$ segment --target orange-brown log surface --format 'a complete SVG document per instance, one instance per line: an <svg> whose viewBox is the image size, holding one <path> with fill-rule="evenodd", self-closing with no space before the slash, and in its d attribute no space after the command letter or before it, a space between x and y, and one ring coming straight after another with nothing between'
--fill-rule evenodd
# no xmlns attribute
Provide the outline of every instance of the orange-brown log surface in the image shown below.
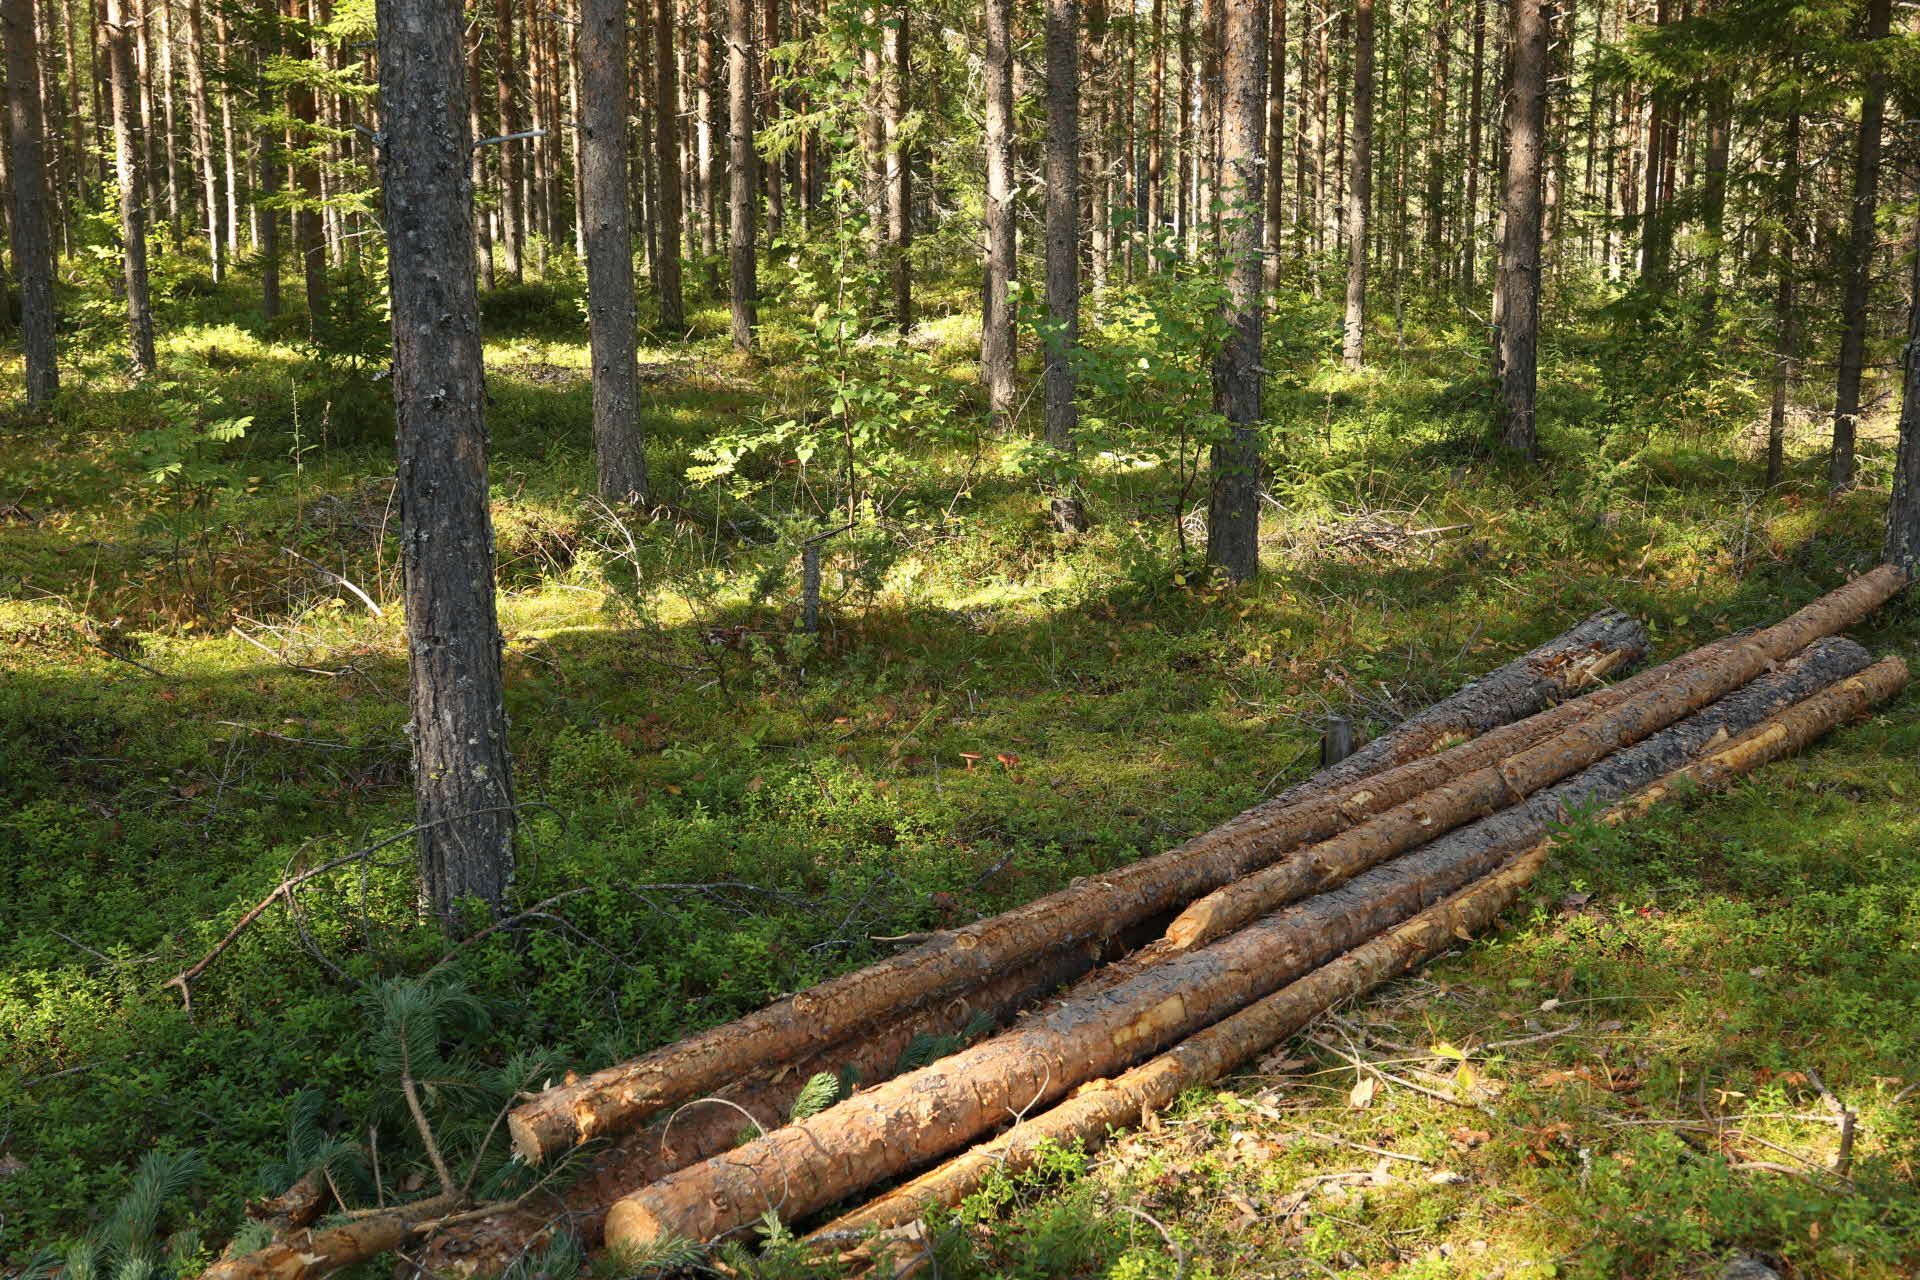
<svg viewBox="0 0 1920 1280"><path fill-rule="evenodd" d="M1115 1079L1092 1082L1050 1112L1022 1123L823 1227L813 1238L829 1241L909 1222L934 1205L955 1205L997 1168L1015 1172L1032 1166L1046 1146L1080 1143L1090 1151L1103 1143L1111 1130L1135 1124L1143 1112L1166 1106L1186 1089L1218 1079L1329 1008L1450 947L1457 937L1485 926L1517 896L1547 858L1552 840L1540 839L1533 847L1455 895ZM1601 819L1612 823L1643 812L1661 799L1694 787L1713 789L1799 749L1828 730L1891 697L1905 685L1908 673L1902 660L1893 657L1793 704L1713 753L1657 781L1607 810Z"/></svg>
<svg viewBox="0 0 1920 1280"><path fill-rule="evenodd" d="M448 1199L437 1197L383 1213L316 1230L300 1230L265 1248L235 1258L219 1260L202 1273L200 1280L308 1280L401 1246L413 1236L418 1225L451 1212L455 1205Z"/></svg>
<svg viewBox="0 0 1920 1280"><path fill-rule="evenodd" d="M1059 1004L1005 1035L851 1099L832 1110L660 1181L616 1203L605 1227L609 1244L644 1243L668 1234L708 1240L745 1226L769 1210L794 1219L971 1140L1010 1112L1022 1113L1224 1016L1414 913L1447 887L1416 857L1408 865L1384 868L1266 918L1204 949L1171 958L1108 990ZM1467 850L1450 868L1486 870L1505 850Z"/></svg>
<svg viewBox="0 0 1920 1280"><path fill-rule="evenodd" d="M1321 890L1460 825L1496 811L1582 769L1621 747L1650 735L1742 685L1815 640L1847 627L1903 587L1907 576L1895 566L1882 566L1812 603L1775 626L1739 638L1675 676L1510 757L1478 769L1368 819L1334 837L1226 885L1189 906L1168 929L1167 938L1175 948L1189 948L1225 934L1281 904Z"/></svg>
<svg viewBox="0 0 1920 1280"><path fill-rule="evenodd" d="M1366 817L1553 734L1599 710L1612 707L1687 670L1698 656L1692 654L1518 722L1352 783L1319 792L1309 802L1279 809L1264 805L1166 853L1101 874L992 918L941 935L889 959L823 983L736 1020L545 1092L520 1106L508 1118L517 1153L533 1163L594 1137L625 1131L662 1109L712 1091L759 1069L798 1057L895 1011L969 987L1055 948L1113 936L1138 922L1178 908L1304 842L1329 836ZM1569 659L1561 674L1570 686L1616 665L1631 651L1621 648L1594 653L1581 665Z"/></svg>

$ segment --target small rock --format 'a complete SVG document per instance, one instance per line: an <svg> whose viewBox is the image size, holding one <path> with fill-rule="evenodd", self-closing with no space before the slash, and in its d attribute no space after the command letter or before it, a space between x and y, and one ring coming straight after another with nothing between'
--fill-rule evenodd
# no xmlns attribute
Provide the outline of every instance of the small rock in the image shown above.
<svg viewBox="0 0 1920 1280"><path fill-rule="evenodd" d="M1772 1268L1751 1255L1740 1253L1729 1260L1721 1274L1721 1280L1780 1280L1779 1274Z"/></svg>
<svg viewBox="0 0 1920 1280"><path fill-rule="evenodd" d="M1429 1184L1438 1185L1454 1185L1466 1183L1467 1179L1462 1175L1456 1172L1445 1170L1440 1170L1428 1175L1426 1180Z"/></svg>

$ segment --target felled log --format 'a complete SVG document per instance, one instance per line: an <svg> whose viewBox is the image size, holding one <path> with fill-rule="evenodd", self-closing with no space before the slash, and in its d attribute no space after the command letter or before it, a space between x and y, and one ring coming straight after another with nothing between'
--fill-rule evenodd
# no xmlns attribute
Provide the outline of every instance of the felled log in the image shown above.
<svg viewBox="0 0 1920 1280"><path fill-rule="evenodd" d="M1645 655L1649 641L1643 626L1618 611L1602 611L1520 657L1472 681L1448 697L1401 721L1396 727L1269 800L1262 809L1276 810L1323 795L1387 768L1414 760L1523 718L1594 685Z"/></svg>
<svg viewBox="0 0 1920 1280"><path fill-rule="evenodd" d="M1046 1103L1234 1011L1420 910L1439 895L1493 867L1512 850L1499 842L1482 849L1467 847L1446 865L1429 865L1418 857L1376 870L1260 921L1199 951L1182 954L1136 973L1115 987L1057 1005L1013 1031L936 1065L857 1096L829 1111L651 1185L613 1205L606 1223L609 1244L642 1244L668 1234L708 1240L746 1225L773 1208L792 1220L970 1141L1012 1114ZM1766 712L1755 700L1744 723L1753 724ZM1704 744L1720 731L1710 727L1699 736ZM1663 771L1651 768L1640 780L1649 781Z"/></svg>
<svg viewBox="0 0 1920 1280"><path fill-rule="evenodd" d="M1772 627L1743 636L1669 679L1506 759L1481 768L1372 817L1338 835L1215 890L1183 911L1166 933L1173 947L1193 947L1226 933L1278 905L1312 893L1460 825L1496 811L1590 765L1624 745L1642 739L1742 685L1813 641L1849 626L1905 585L1905 573L1894 566L1883 566L1816 601Z"/></svg>
<svg viewBox="0 0 1920 1280"><path fill-rule="evenodd" d="M1581 696L1525 721L1368 777L1324 790L1308 803L1283 807L1266 804L1164 854L1104 873L997 916L945 933L898 955L796 994L744 1017L539 1094L510 1113L509 1126L518 1155L535 1163L593 1137L627 1130L660 1110L712 1091L767 1064L788 1061L899 1010L965 989L1052 950L1103 938L1182 906L1298 844L1331 835L1364 818L1520 748L1669 679L1692 658ZM1569 685L1622 662L1640 642L1624 633L1611 649L1591 651L1583 664L1570 655L1559 670Z"/></svg>
<svg viewBox="0 0 1920 1280"><path fill-rule="evenodd" d="M981 1014L996 1026L1088 971L1105 956L1091 948L1077 948L1045 956L952 1000L895 1015L794 1062L770 1068L686 1104L647 1127L621 1135L605 1150L587 1155L583 1175L523 1205L507 1205L432 1233L419 1256L425 1270L469 1275L498 1273L553 1225L562 1226L588 1249L600 1246L607 1205L639 1188L684 1167L735 1148L744 1133L771 1131L785 1125L802 1090L815 1074L850 1072L864 1084L893 1076L904 1054L920 1036L957 1036Z"/></svg>
<svg viewBox="0 0 1920 1280"><path fill-rule="evenodd" d="M1096 1150L1113 1130L1136 1124L1144 1113L1167 1106L1186 1089L1215 1081L1308 1023L1321 1012L1433 957L1489 923L1512 902L1550 856L1553 838L1539 838L1527 850L1453 896L1117 1078L1089 1083L1053 1110L1028 1120L822 1227L811 1239L835 1241L912 1221L934 1205L956 1205L997 1169L1017 1172L1033 1166L1046 1148L1077 1143ZM1893 657L1795 703L1719 749L1615 803L1600 819L1615 823L1689 788L1718 788L1768 762L1797 751L1823 733L1896 694L1908 680L1904 662Z"/></svg>
<svg viewBox="0 0 1920 1280"><path fill-rule="evenodd" d="M235 1258L218 1260L201 1274L200 1280L308 1280L407 1244L423 1226L459 1208L455 1199L441 1196L415 1202L387 1212L372 1214L319 1230L299 1230L262 1249Z"/></svg>
<svg viewBox="0 0 1920 1280"><path fill-rule="evenodd" d="M1339 886L1356 910L1384 927L1465 884L1536 841L1554 822L1624 795L1682 767L1710 747L1742 733L1781 710L1869 666L1868 651L1849 639L1828 637L1818 641L1771 673L1761 676L1708 707L1634 745L1612 753L1571 778L1356 875ZM1075 1000L1124 981L1130 976L1186 949L1165 938L1091 973L1062 997ZM1304 857L1319 857L1319 848L1307 850Z"/></svg>

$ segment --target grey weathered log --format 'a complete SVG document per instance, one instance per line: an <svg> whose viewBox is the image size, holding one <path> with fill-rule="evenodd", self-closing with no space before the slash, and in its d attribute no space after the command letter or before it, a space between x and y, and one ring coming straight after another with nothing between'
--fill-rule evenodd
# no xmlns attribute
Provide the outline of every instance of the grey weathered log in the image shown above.
<svg viewBox="0 0 1920 1280"><path fill-rule="evenodd" d="M410 719L423 897L449 929L458 929L458 904L473 898L495 907L505 898L512 878L514 821L487 479L488 446L472 223L471 148L459 0L380 0L376 12L385 142L381 154L388 245L404 586L411 692Z"/></svg>
<svg viewBox="0 0 1920 1280"><path fill-rule="evenodd" d="M46 130L37 64L34 0L5 0L0 5L0 22L4 27L10 130L9 146L13 201L12 249L22 297L22 333L25 362L25 390L27 403L41 406L51 401L58 388L53 310L54 258L50 233L46 167Z"/></svg>
<svg viewBox="0 0 1920 1280"><path fill-rule="evenodd" d="M629 189L628 98L628 8L623 0L583 0L580 32L583 126L580 132L592 379L593 429L599 494L611 503L645 500L649 487L643 436L638 422L635 305Z"/></svg>
<svg viewBox="0 0 1920 1280"><path fill-rule="evenodd" d="M1625 670L1646 653L1650 642L1643 626L1623 613L1605 610L1508 663L1470 682L1452 695L1405 720L1337 764L1285 790L1263 805L1262 809L1287 807L1354 781L1383 767L1422 756L1450 743L1529 716L1578 692L1606 675ZM1617 655L1596 671L1594 659Z"/></svg>

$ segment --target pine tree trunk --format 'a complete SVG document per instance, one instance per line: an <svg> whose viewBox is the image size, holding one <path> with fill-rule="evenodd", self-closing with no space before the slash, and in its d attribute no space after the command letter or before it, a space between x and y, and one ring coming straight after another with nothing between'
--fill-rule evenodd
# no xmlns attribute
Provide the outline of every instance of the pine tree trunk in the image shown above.
<svg viewBox="0 0 1920 1280"><path fill-rule="evenodd" d="M984 116L985 176L985 272L983 298L981 374L987 393L991 429L997 433L1011 430L1014 411L1016 343L1010 287L1017 267L1013 161L1013 57L1011 31L1012 0L985 0Z"/></svg>
<svg viewBox="0 0 1920 1280"><path fill-rule="evenodd" d="M477 17L472 25L473 37L468 50L467 72L469 129L476 140L483 136L480 106L482 99L481 51L483 42ZM477 199L474 219L479 289L488 290L495 288L495 270L490 213L477 209ZM476 146L471 159L470 176L476 196L487 188L489 167L487 161L490 148Z"/></svg>
<svg viewBox="0 0 1920 1280"><path fill-rule="evenodd" d="M1916 251L1910 277L1907 341L1903 351L1903 398L1898 423L1898 446L1888 513L1884 561L1901 566L1911 575L1920 575L1920 251ZM1915 243L1920 246L1920 217L1915 218Z"/></svg>
<svg viewBox="0 0 1920 1280"><path fill-rule="evenodd" d="M718 239L719 193L715 139L717 106L713 94L714 67L713 62L714 29L711 0L697 0L694 41L696 54L694 127L697 174L696 184L700 210L700 247L709 287L716 287L718 282Z"/></svg>
<svg viewBox="0 0 1920 1280"><path fill-rule="evenodd" d="M1466 181L1463 214L1461 220L1462 243L1461 296L1471 302L1475 296L1476 262L1480 231L1479 186L1484 92L1485 20L1485 0L1474 0L1472 24L1472 56L1468 109L1468 139L1466 151Z"/></svg>
<svg viewBox="0 0 1920 1280"><path fill-rule="evenodd" d="M205 36L200 0L187 0L187 29L186 56L193 149L201 182L208 240L209 265L213 280L218 283L224 280L226 259L223 231L223 212L210 119L208 90L204 70L203 51Z"/></svg>
<svg viewBox="0 0 1920 1280"><path fill-rule="evenodd" d="M310 335L321 337L326 327L328 265L321 213L322 192L319 165L312 153L319 144L316 136L317 108L313 87L303 80L297 80L288 88L288 112L296 123L295 142L302 154L295 164L295 178L300 194L292 215L295 247L301 261ZM303 39L296 45L294 56L305 60L313 57L312 41ZM300 17L296 0L287 0L287 18L294 21Z"/></svg>
<svg viewBox="0 0 1920 1280"><path fill-rule="evenodd" d="M1538 457L1539 448L1535 417L1541 240L1541 168L1546 88L1547 24L1543 0L1513 0L1511 90L1507 100L1506 127L1509 146L1503 195L1504 229L1500 282L1502 301L1498 330L1501 383L1499 406L1503 444L1531 459Z"/></svg>
<svg viewBox="0 0 1920 1280"><path fill-rule="evenodd" d="M472 898L494 910L504 902L512 882L514 817L494 580L494 548L488 501L484 380L472 235L471 154L459 0L378 0L378 48L385 143L381 153L389 264L406 620L411 681L411 722L423 900L451 934L463 930L463 903Z"/></svg>
<svg viewBox="0 0 1920 1280"><path fill-rule="evenodd" d="M1348 368L1359 368L1364 362L1364 350L1368 254L1367 223L1372 197L1375 48L1373 0L1354 0L1354 108L1346 225L1349 253L1342 359Z"/></svg>
<svg viewBox="0 0 1920 1280"><path fill-rule="evenodd" d="M1214 408L1228 420L1228 437L1211 447L1207 560L1235 582L1249 581L1258 575L1259 506L1262 484L1259 427L1262 417L1262 260L1265 214L1264 198L1268 27L1267 0L1230 0L1225 17L1221 191L1227 219L1226 253L1229 269L1223 318L1226 337L1213 369Z"/></svg>
<svg viewBox="0 0 1920 1280"><path fill-rule="evenodd" d="M1446 276L1445 177L1450 64L1451 14L1449 0L1441 0L1436 11L1436 29L1434 35L1434 64L1429 94L1427 128L1427 170L1424 203L1427 269L1436 284L1444 283Z"/></svg>
<svg viewBox="0 0 1920 1280"><path fill-rule="evenodd" d="M1195 215L1196 237L1189 249L1197 254L1203 246L1213 250L1219 246L1220 218L1222 102L1222 66L1221 62L1222 0L1201 0L1198 135L1195 145Z"/></svg>
<svg viewBox="0 0 1920 1280"><path fill-rule="evenodd" d="M275 0L263 0L259 16L269 33L256 53L254 66L256 118L260 122L255 149L258 172L253 210L261 259L263 316L270 320L278 317L282 311L280 221L278 211L272 202L280 192L284 150L279 130L270 123L276 114L272 91L265 75L264 61L280 51L278 13Z"/></svg>
<svg viewBox="0 0 1920 1280"><path fill-rule="evenodd" d="M1152 0L1152 64L1149 96L1146 229L1147 269L1150 275L1158 275L1163 267L1166 212L1165 193L1165 108L1167 31L1165 13L1166 0Z"/></svg>
<svg viewBox="0 0 1920 1280"><path fill-rule="evenodd" d="M1087 220L1089 247L1090 289L1096 297L1107 285L1111 254L1111 215L1107 199L1107 181L1110 169L1109 140L1105 111L1107 101L1109 12L1106 0L1087 0L1087 52L1085 60L1081 109L1083 119L1090 121L1088 144Z"/></svg>
<svg viewBox="0 0 1920 1280"><path fill-rule="evenodd" d="M151 0L159 9L159 54L156 65L147 69L157 83L159 95L158 122L162 132L160 155L164 164L163 187L168 211L169 245L177 250L182 243L183 221L179 189L176 118L176 100L174 90L172 0Z"/></svg>
<svg viewBox="0 0 1920 1280"><path fill-rule="evenodd" d="M1071 468L1077 419L1076 375L1071 356L1078 344L1079 304L1078 171L1079 167L1078 0L1046 0L1045 23L1047 118L1045 158L1045 284L1048 325L1045 337L1044 402L1046 443L1065 466ZM1074 482L1056 479L1049 484L1052 523L1061 531L1078 531L1085 527L1084 511Z"/></svg>
<svg viewBox="0 0 1920 1280"><path fill-rule="evenodd" d="M500 142L496 166L501 188L500 217L502 267L514 284L524 280L521 142ZM515 51L513 0L495 0L495 95L499 136L518 133L516 100L520 61Z"/></svg>
<svg viewBox="0 0 1920 1280"><path fill-rule="evenodd" d="M9 113L9 155L12 203L11 247L22 300L21 324L25 366L25 394L28 405L48 405L58 389L53 294L54 260L49 223L49 203L45 156L46 124L36 69L38 53L33 0L3 0L0 4L0 34L4 34Z"/></svg>
<svg viewBox="0 0 1920 1280"><path fill-rule="evenodd" d="M637 417L636 323L629 202L628 82L629 46L626 0L582 0L579 51L585 112L580 133L583 183L579 198L586 217L586 263L592 375L593 424L599 494L609 502L643 502L649 491L643 436Z"/></svg>
<svg viewBox="0 0 1920 1280"><path fill-rule="evenodd" d="M1193 169L1192 125L1194 85L1191 10L1191 0L1172 0L1178 11L1177 41L1179 84L1175 123L1174 162L1176 187L1173 246L1183 253L1191 249L1194 215L1190 194Z"/></svg>
<svg viewBox="0 0 1920 1280"><path fill-rule="evenodd" d="M241 165L239 139L233 112L233 90L231 84L222 84L219 92L224 180L226 253L230 259L239 254L241 213ZM233 51L229 40L227 16L224 7L215 7L216 38L222 66L233 68Z"/></svg>
<svg viewBox="0 0 1920 1280"><path fill-rule="evenodd" d="M1875 247L1882 129L1885 111L1886 79L1878 49L1870 49L1871 63L1862 93L1851 204L1851 230L1844 262L1846 277L1828 482L1831 494L1844 493L1856 484L1855 443L1859 421L1872 271ZM1873 45L1885 41L1889 35L1891 0L1869 0L1867 41Z"/></svg>
<svg viewBox="0 0 1920 1280"><path fill-rule="evenodd" d="M152 376L156 365L154 333L148 281L147 208L143 201L147 185L143 179L135 139L139 109L131 37L132 23L123 0L105 0L113 105L115 175L118 186L124 286L128 321L130 369L136 380Z"/></svg>
<svg viewBox="0 0 1920 1280"><path fill-rule="evenodd" d="M730 239L731 336L735 348L744 352L753 346L756 317L756 237L755 222L756 157L753 134L754 73L755 67L752 32L752 0L728 0Z"/></svg>
<svg viewBox="0 0 1920 1280"><path fill-rule="evenodd" d="M1263 286L1269 294L1277 292L1280 282L1280 259L1278 249L1287 209L1282 171L1285 153L1287 37L1288 17L1287 0L1272 0L1267 61L1268 77L1265 193L1266 221L1263 250L1264 254Z"/></svg>
<svg viewBox="0 0 1920 1280"><path fill-rule="evenodd" d="M1797 350L1795 290L1796 284L1794 229L1799 196L1801 112L1797 98L1788 115L1779 179L1778 227L1775 234L1774 355L1769 416L1765 483L1769 489L1781 482L1784 468L1784 444L1787 408Z"/></svg>
<svg viewBox="0 0 1920 1280"><path fill-rule="evenodd" d="M682 289L680 246L682 235L681 187L673 14L674 0L653 0L655 73L654 112L656 180L657 244L654 280L663 339L678 340L684 333L686 326Z"/></svg>
<svg viewBox="0 0 1920 1280"><path fill-rule="evenodd" d="M893 24L887 32L889 71L887 79L886 130L887 214L890 249L894 321L901 333L908 333L913 327L912 280L910 253L912 238L912 177L910 159L903 134L910 73L910 5L903 3L895 7Z"/></svg>

